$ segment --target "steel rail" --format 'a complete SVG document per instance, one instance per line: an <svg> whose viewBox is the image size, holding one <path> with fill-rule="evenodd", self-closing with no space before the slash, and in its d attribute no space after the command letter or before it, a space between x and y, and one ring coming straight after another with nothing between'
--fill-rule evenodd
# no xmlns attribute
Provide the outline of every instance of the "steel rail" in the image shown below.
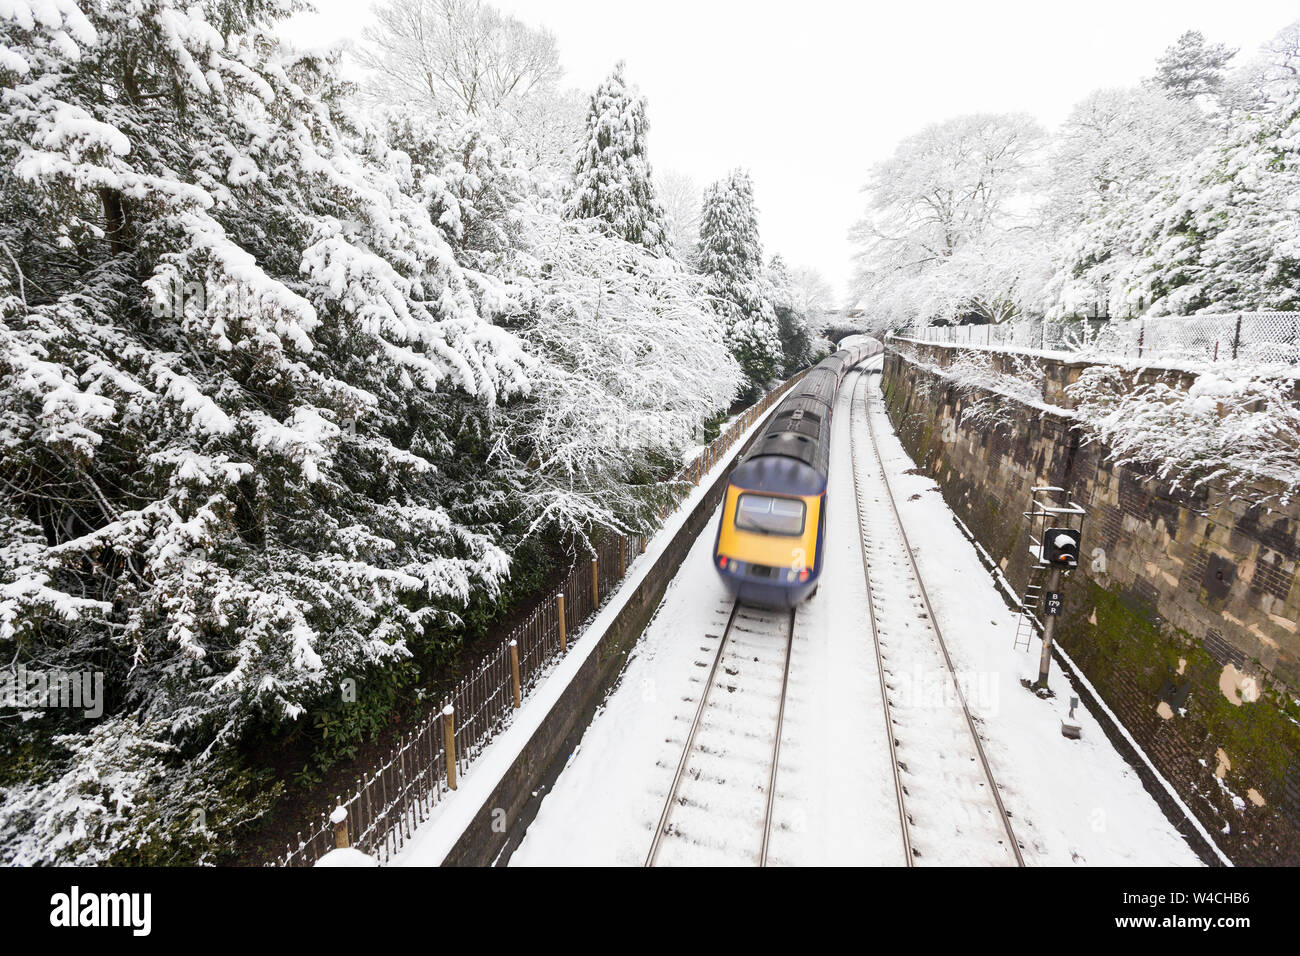
<svg viewBox="0 0 1300 956"><path fill-rule="evenodd" d="M907 535L879 448L871 415L864 400L861 411L866 418L873 453L879 463L882 481L911 568L930 623L945 661L973 743L1017 865L1023 867L1025 863L1022 854L976 726L963 693L950 655ZM865 384L865 375L860 381Z"/></svg>
<svg viewBox="0 0 1300 956"><path fill-rule="evenodd" d="M671 785L644 863L647 868L655 865L663 839L667 834L672 813L691 756L695 751L695 741L709 702L709 697L715 683L716 674L727 644L735 628L741 604L737 599L733 605L698 702ZM793 644L796 609L790 611L783 676L776 723L776 734L769 773L762 838L759 853L759 866L765 866L767 862L785 706Z"/></svg>
<svg viewBox="0 0 1300 956"><path fill-rule="evenodd" d="M894 724L885 675L884 661L881 647L863 525L862 492L856 464L858 449L856 430L853 426L854 412L856 408L858 387L866 381L865 373L859 373L859 378L850 397L850 439L858 530L874 650L877 663L881 698L890 753L890 761L896 796L905 865L911 868L915 863L910 834L910 825L906 808L905 789L902 782Z"/></svg>
<svg viewBox="0 0 1300 956"><path fill-rule="evenodd" d="M767 795L766 808L759 862L760 867L766 867L770 842L770 835L778 771L785 705L787 693L795 627L796 609L791 607L787 640L787 649L776 726L776 730Z"/></svg>
<svg viewBox="0 0 1300 956"><path fill-rule="evenodd" d="M689 757L694 748L694 743L724 649L733 629L740 606L738 598L734 602L702 691L665 804L657 825L644 865L649 868L654 865L662 839L665 834L671 813Z"/></svg>

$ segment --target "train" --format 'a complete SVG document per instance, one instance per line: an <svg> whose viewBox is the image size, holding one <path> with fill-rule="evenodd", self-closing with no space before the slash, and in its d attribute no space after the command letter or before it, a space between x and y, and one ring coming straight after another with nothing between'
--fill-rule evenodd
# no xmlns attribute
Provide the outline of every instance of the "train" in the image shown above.
<svg viewBox="0 0 1300 956"><path fill-rule="evenodd" d="M825 502L830 456L831 426L836 395L848 370L883 351L880 341L866 336L852 336L841 343L840 349L811 369L780 403L747 455L730 472L714 546L714 565L732 597L753 605L788 608L797 605L815 592L823 566L826 514Z"/></svg>

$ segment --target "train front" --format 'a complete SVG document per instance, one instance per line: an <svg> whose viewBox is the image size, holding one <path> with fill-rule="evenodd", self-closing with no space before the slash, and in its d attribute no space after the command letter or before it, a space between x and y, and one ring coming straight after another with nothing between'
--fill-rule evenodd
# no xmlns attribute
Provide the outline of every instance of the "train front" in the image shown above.
<svg viewBox="0 0 1300 956"><path fill-rule="evenodd" d="M821 544L824 525L825 475L799 457L768 453L754 455L735 469L729 481L715 545L715 566L732 595L748 603L773 607L791 607L810 596L817 584L822 562Z"/></svg>

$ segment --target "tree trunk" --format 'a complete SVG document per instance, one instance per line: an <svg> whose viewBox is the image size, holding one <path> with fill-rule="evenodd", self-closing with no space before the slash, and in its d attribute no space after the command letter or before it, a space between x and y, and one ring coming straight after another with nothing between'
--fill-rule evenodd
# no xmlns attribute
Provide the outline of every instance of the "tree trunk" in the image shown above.
<svg viewBox="0 0 1300 956"><path fill-rule="evenodd" d="M122 195L116 189L100 188L99 192L104 212L105 230L111 252L116 255L127 250L126 236L127 228L126 213Z"/></svg>

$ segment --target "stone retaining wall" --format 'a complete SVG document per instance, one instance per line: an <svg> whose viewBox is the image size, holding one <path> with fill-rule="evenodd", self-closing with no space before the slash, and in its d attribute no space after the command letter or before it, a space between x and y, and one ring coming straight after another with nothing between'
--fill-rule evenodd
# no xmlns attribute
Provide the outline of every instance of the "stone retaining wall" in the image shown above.
<svg viewBox="0 0 1300 956"><path fill-rule="evenodd" d="M951 346L908 346L909 356L890 350L882 379L889 413L904 445L920 467L937 480L947 501L1022 594L1030 571L1027 510L1033 485L1068 487L1086 510L1081 566L1067 582L1059 641L1230 857L1239 864L1300 864L1300 703L1300 639L1296 622L1300 615L1300 503L1254 507L1213 487L1190 493L1133 468L1111 466L1105 445L1082 442L1065 390L1087 364L1030 356L1044 370L1043 400L1058 411L1013 402L1014 427L995 428L961 421L964 408L992 394L958 390L950 379L926 366L946 366L954 351ZM1144 374L1191 382L1191 374L1153 370Z"/></svg>

